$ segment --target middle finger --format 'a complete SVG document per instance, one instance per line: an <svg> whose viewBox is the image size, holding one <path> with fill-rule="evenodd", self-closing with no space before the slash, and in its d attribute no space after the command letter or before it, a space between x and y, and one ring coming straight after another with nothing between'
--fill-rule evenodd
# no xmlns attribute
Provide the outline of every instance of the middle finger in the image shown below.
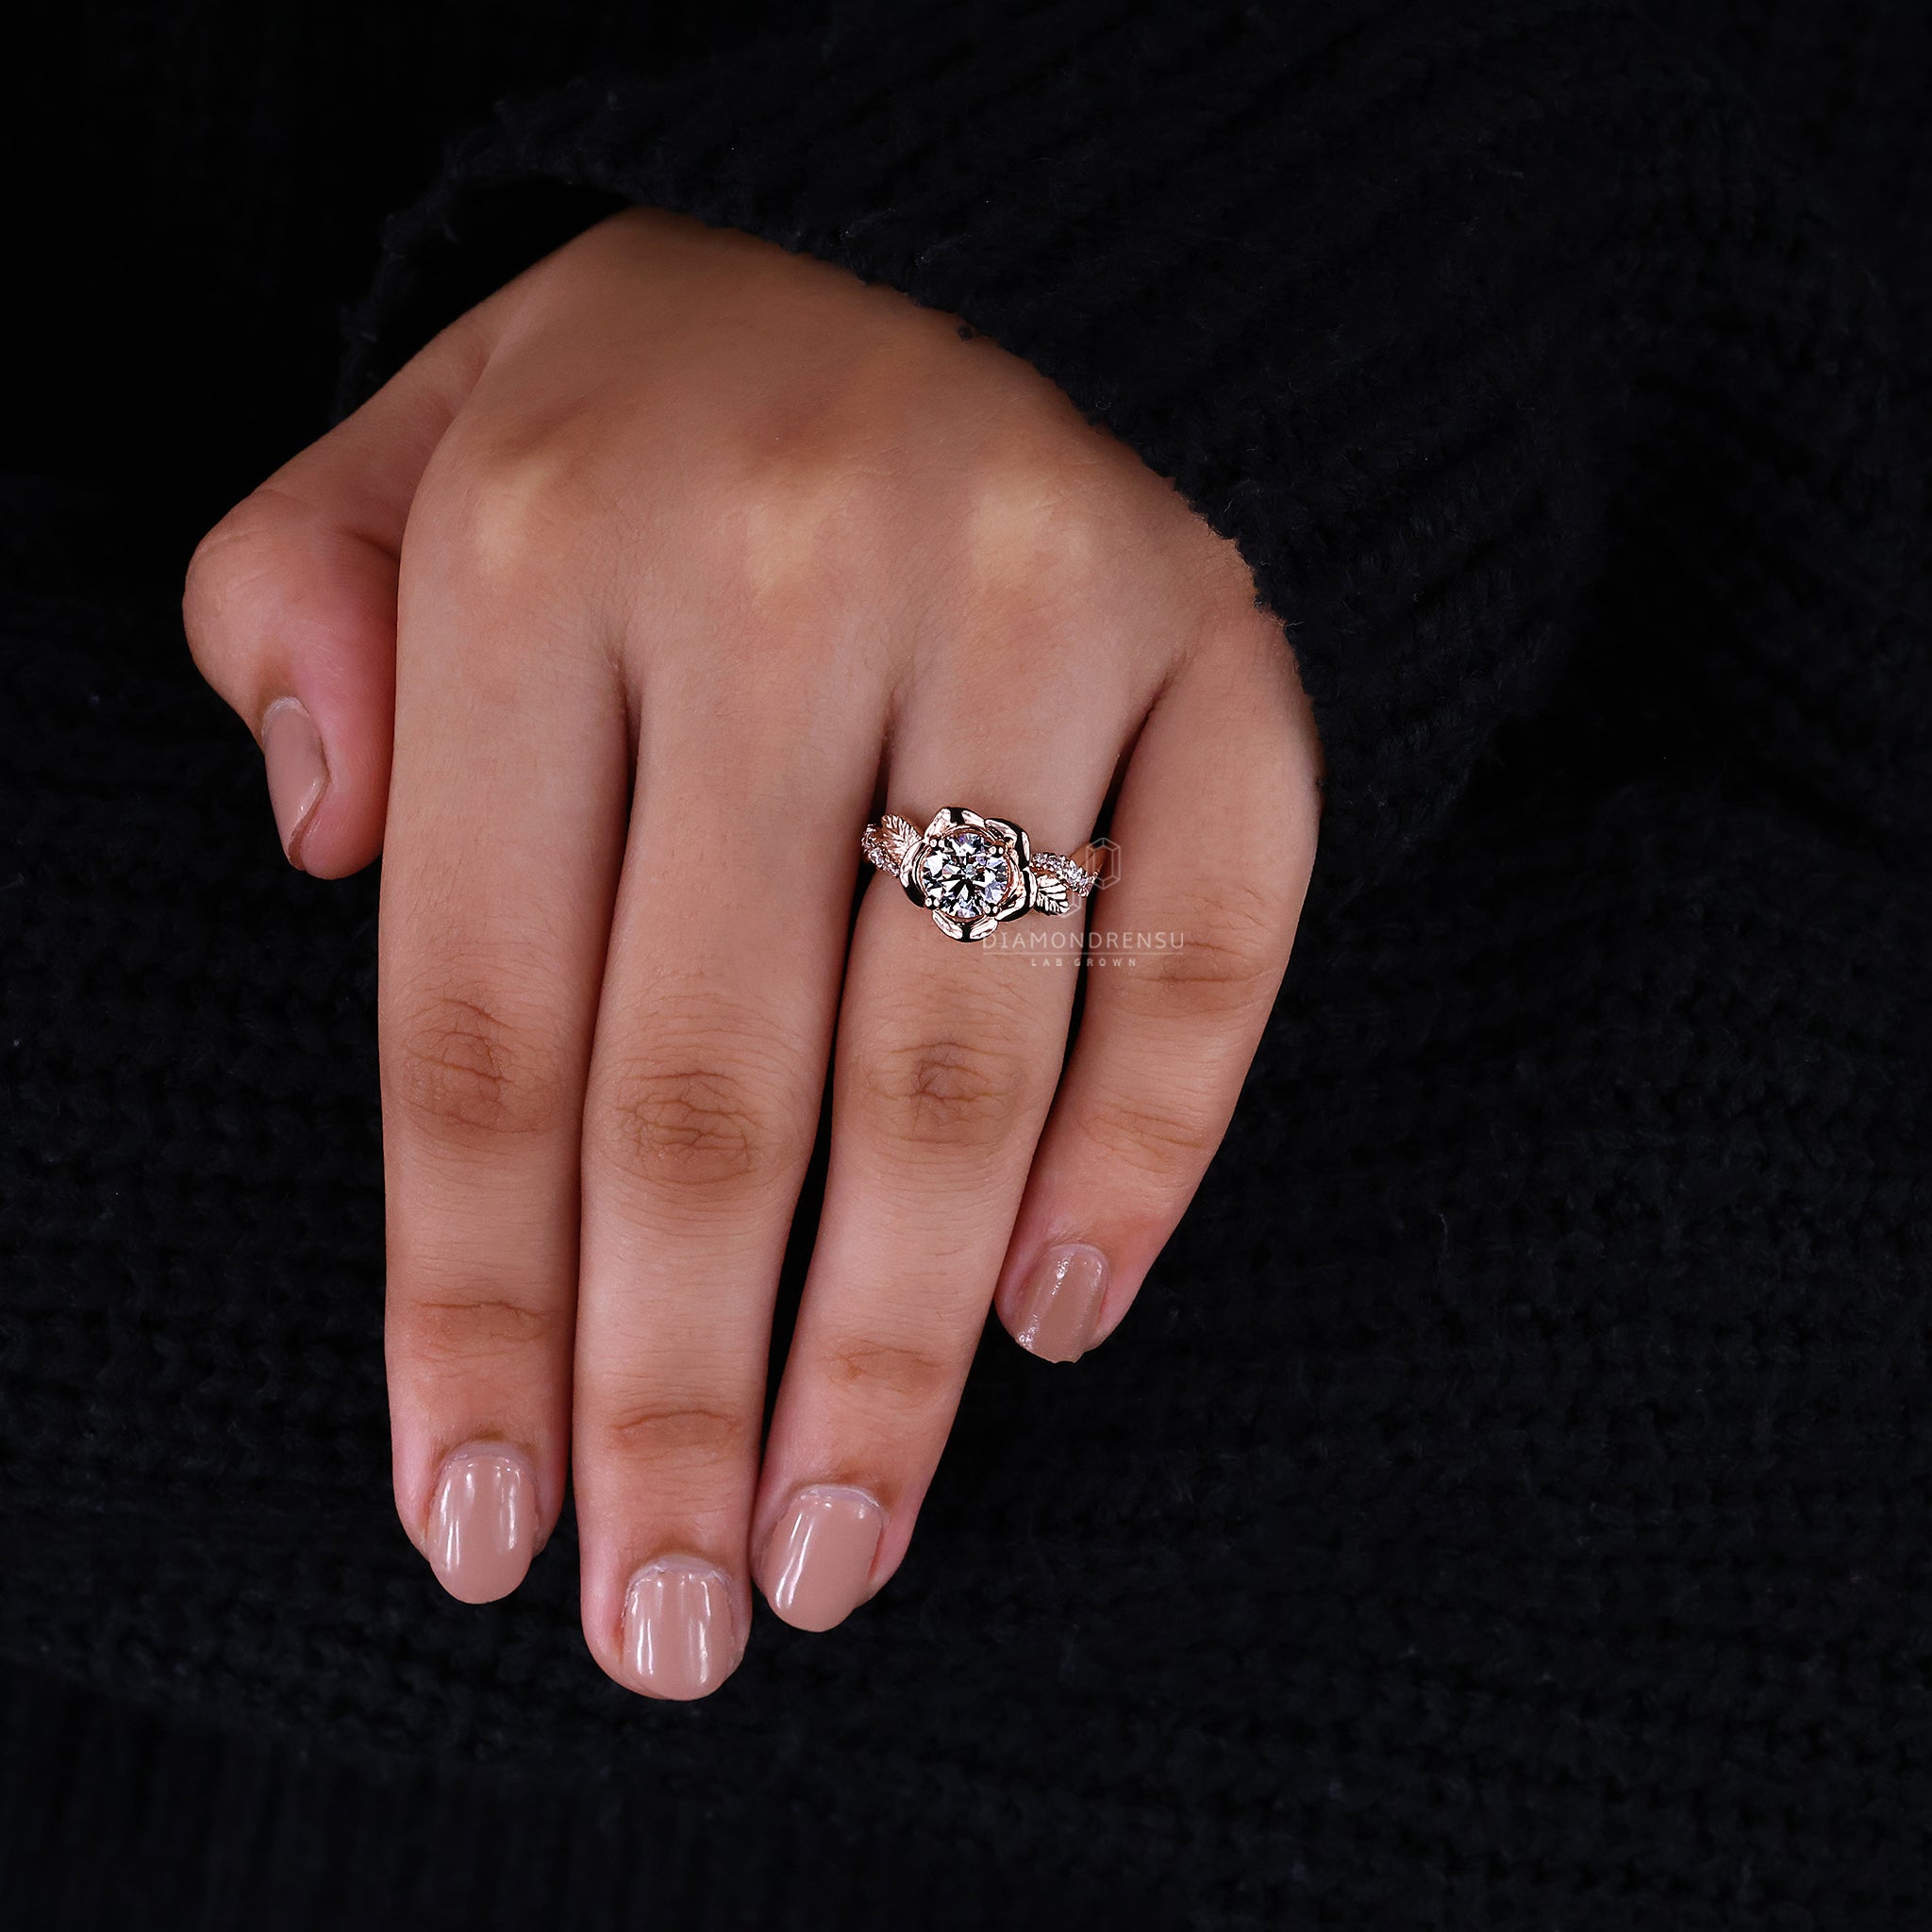
<svg viewBox="0 0 1932 1932"><path fill-rule="evenodd" d="M750 1623L744 1556L777 1274L817 1124L854 885L851 853L808 828L862 814L875 777L882 725L876 710L823 680L791 674L777 650L758 668L758 702L735 690L718 654L676 653L643 683L638 785L597 1023L583 1130L582 1267L576 1348L574 1466L582 1543L582 1609L587 1643L606 1671L631 1689L674 1699L707 1694L735 1667Z"/></svg>

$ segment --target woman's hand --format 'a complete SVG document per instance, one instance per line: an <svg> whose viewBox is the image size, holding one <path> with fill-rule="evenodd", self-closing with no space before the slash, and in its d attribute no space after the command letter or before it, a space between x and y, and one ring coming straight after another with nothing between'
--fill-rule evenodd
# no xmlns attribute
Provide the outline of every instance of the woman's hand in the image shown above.
<svg viewBox="0 0 1932 1932"><path fill-rule="evenodd" d="M390 1253L387 1340L398 1511L447 1589L478 1603L513 1590L575 1480L585 1635L602 1668L637 1690L686 1698L715 1688L743 1651L754 1577L787 1622L826 1629L892 1575L942 1448L989 1305L1037 1356L1071 1361L1118 1324L1220 1142L1286 963L1316 842L1318 744L1278 625L1256 608L1246 567L1161 481L1024 363L893 292L746 236L635 210L592 228L445 331L363 408L263 484L202 542L188 577L187 627L201 670L260 736L288 856L322 877L383 857L379 1015ZM979 944L953 943L882 874L852 918L860 829L883 807L919 824L950 804L1017 821L1041 849L1077 852L1111 798L1121 876L1091 907L1098 956L1070 1054L1079 922L1029 917ZM768 1441L758 1441L775 1284L830 1066L833 1141L822 1221Z"/></svg>

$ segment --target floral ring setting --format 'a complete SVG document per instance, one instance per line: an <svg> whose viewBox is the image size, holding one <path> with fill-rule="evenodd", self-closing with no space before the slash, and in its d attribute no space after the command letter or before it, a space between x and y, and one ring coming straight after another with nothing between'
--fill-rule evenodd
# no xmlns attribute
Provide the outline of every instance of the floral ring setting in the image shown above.
<svg viewBox="0 0 1932 1932"><path fill-rule="evenodd" d="M1032 850L1025 831L1012 822L949 806L934 816L923 834L909 822L889 812L866 827L860 840L863 856L874 866L897 878L914 903L929 910L937 925L951 938L967 942L984 941L1001 924L1034 909L1049 916L1065 916L1083 905L1098 877L1064 855Z"/></svg>

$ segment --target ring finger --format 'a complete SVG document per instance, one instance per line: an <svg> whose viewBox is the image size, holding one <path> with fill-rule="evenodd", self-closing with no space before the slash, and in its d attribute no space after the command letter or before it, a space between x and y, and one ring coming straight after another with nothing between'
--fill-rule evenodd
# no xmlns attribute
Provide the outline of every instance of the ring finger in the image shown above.
<svg viewBox="0 0 1932 1932"><path fill-rule="evenodd" d="M834 1074L831 1158L818 1235L766 1451L752 1541L761 1588L778 1615L802 1629L829 1629L877 1589L899 1563L952 1423L1065 1052L1073 976L1034 971L1000 939L962 944L944 937L884 873L868 892L855 931L841 1009ZM1066 852L1089 836L1130 720L1091 720L1078 743L1037 741L1022 729L966 740L938 705L899 728L887 801L923 829L937 808L952 804L1012 819L1045 848Z"/></svg>

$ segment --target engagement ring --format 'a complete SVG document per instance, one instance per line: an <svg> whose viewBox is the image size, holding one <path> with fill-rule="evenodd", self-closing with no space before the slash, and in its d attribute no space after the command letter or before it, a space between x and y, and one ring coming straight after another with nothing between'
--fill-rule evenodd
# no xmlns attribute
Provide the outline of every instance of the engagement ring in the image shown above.
<svg viewBox="0 0 1932 1932"><path fill-rule="evenodd" d="M1013 823L951 806L936 814L923 835L905 819L888 813L864 829L860 850L872 864L896 877L915 903L929 910L938 927L953 939L973 942L989 937L999 924L1034 909L1050 916L1064 916L1084 903L1098 877L1063 855L1032 851L1025 832Z"/></svg>

